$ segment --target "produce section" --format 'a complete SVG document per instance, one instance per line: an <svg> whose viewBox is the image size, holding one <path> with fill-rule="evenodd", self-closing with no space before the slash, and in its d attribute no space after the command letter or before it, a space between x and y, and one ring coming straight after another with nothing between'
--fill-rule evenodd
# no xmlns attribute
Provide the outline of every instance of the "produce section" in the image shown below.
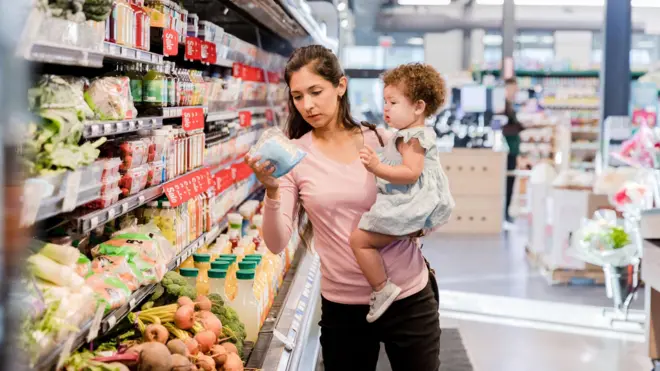
<svg viewBox="0 0 660 371"><path fill-rule="evenodd" d="M32 240L21 283L26 289L19 297L32 309L21 317L21 363L36 370L82 370L169 369L178 366L210 370L242 370L249 361L266 370L280 361L262 362L264 338L271 338L276 323L289 321L282 309L319 292L297 284L292 292L290 281L318 275L318 257L299 248L297 235L282 254L270 254L261 238L260 202L264 193L243 158L266 128L284 125L287 93L282 77L285 55L274 54L244 40L179 4L165 0L42 1L32 8L17 56L35 63L38 73L27 96L32 118L18 154L26 173L20 221ZM317 28L304 16L304 29ZM301 323L296 324L288 336L293 338ZM283 11L296 12L290 4Z"/></svg>

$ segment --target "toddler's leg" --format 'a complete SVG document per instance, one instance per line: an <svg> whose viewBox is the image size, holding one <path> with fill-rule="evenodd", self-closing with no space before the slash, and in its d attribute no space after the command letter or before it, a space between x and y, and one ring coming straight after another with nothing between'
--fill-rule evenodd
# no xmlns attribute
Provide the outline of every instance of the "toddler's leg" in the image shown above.
<svg viewBox="0 0 660 371"><path fill-rule="evenodd" d="M369 232L358 229L351 234L350 243L359 265L363 273L374 290L371 297L370 304L370 310L367 316L367 322L375 322L389 307L396 299L401 291L400 288L388 280L383 261L378 249L382 248L397 240L398 237Z"/></svg>

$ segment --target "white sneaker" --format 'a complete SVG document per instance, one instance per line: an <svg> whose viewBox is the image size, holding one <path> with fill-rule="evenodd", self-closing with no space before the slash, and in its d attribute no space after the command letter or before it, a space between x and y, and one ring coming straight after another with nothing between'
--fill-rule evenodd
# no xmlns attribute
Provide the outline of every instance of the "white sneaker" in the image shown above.
<svg viewBox="0 0 660 371"><path fill-rule="evenodd" d="M370 309L366 318L368 323L373 323L384 314L384 313L396 299L401 292L401 288L394 284L388 280L385 286L379 291L374 291L371 296L370 301Z"/></svg>

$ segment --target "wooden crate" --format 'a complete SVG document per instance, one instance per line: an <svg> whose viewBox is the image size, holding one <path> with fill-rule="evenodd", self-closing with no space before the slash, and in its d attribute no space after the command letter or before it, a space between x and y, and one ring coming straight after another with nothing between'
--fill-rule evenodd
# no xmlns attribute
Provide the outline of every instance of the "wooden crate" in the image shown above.
<svg viewBox="0 0 660 371"><path fill-rule="evenodd" d="M441 152L439 157L444 170L449 180L450 189L454 197L463 196L493 196L504 197L505 192L506 158L507 154L504 152L495 152L489 149L473 149L457 148L449 152Z"/></svg>
<svg viewBox="0 0 660 371"><path fill-rule="evenodd" d="M471 197L454 195L456 205L447 224L438 229L438 233L453 234L494 234L502 232L503 218L503 206L504 198L499 196L477 196Z"/></svg>
<svg viewBox="0 0 660 371"><path fill-rule="evenodd" d="M605 285L605 279L603 269L595 270L591 270L587 269L583 270L561 269L562 268L551 269L541 265L539 268L541 275L545 278L549 285L571 285L582 286Z"/></svg>

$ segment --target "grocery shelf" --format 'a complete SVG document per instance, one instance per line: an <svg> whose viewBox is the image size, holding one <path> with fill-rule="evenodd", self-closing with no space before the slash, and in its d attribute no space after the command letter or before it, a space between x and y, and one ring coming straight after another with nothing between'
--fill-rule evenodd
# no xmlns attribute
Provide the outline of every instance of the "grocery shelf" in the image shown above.
<svg viewBox="0 0 660 371"><path fill-rule="evenodd" d="M208 110L209 109L205 106L183 106L179 107L164 107L162 108L163 118L174 118L181 117L183 109L194 108L203 108L204 113L206 114Z"/></svg>
<svg viewBox="0 0 660 371"><path fill-rule="evenodd" d="M163 117L146 117L144 118L139 118L114 121L102 121L85 123L85 127L83 133L83 138L92 138L104 136L128 133L143 129L155 129L163 126Z"/></svg>
<svg viewBox="0 0 660 371"><path fill-rule="evenodd" d="M219 57L216 57L216 62L213 64L218 66L231 68L232 67L234 62L228 59Z"/></svg>
<svg viewBox="0 0 660 371"><path fill-rule="evenodd" d="M115 43L105 42L104 45L105 57L109 59L121 60L126 61L142 63L146 63L158 65L163 63L163 55L150 52L120 45Z"/></svg>
<svg viewBox="0 0 660 371"><path fill-rule="evenodd" d="M24 56L28 60L37 62L88 67L92 67L99 68L103 66L104 53L101 51L87 49L73 46L63 45L42 41L36 42L29 46Z"/></svg>
<svg viewBox="0 0 660 371"><path fill-rule="evenodd" d="M206 121L221 121L237 119L239 114L235 111L218 111L216 112L210 112L207 114Z"/></svg>
<svg viewBox="0 0 660 371"><path fill-rule="evenodd" d="M246 367L259 369L266 371L287 369L292 370L298 369L302 354L307 344L308 334L313 324L314 313L319 302L320 282L320 261L318 255L312 250L299 246L291 268L285 277L282 288L278 294L265 322L261 330L253 351L247 361ZM300 240L296 234L290 243L300 244Z"/></svg>
<svg viewBox="0 0 660 371"><path fill-rule="evenodd" d="M126 304L105 314L99 325L96 336L88 337L93 326L93 319L88 321L83 325L78 333L72 335L69 341L72 341L71 351L75 350L92 341L96 338L108 333L112 329L141 303L145 301L154 291L156 284L151 284L139 288L133 292ZM196 251L206 244L212 243L228 226L227 218L225 217L219 224L215 226L208 232L203 234L179 252L166 266L168 272L173 270ZM65 347L65 343L61 345L42 357L38 362L35 368L37 370L50 370L54 368L58 361L60 355ZM250 193L244 202L260 195L262 190L259 186L257 189Z"/></svg>

